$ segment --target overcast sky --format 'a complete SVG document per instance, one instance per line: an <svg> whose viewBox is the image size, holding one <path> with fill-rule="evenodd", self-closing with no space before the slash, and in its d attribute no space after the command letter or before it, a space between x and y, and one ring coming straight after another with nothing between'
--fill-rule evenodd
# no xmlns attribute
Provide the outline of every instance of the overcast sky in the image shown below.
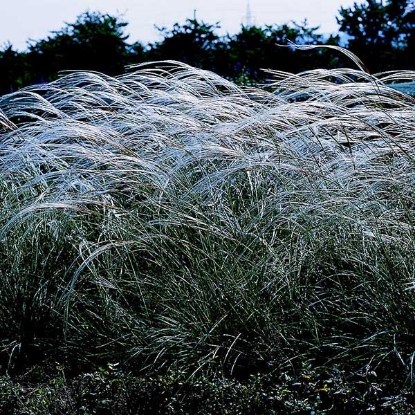
<svg viewBox="0 0 415 415"><path fill-rule="evenodd" d="M248 0L153 0L149 1L135 0L0 0L0 46L4 46L8 41L17 49L24 50L28 39L40 40L46 38L51 31L61 29L66 23L73 23L78 15L86 11L97 11L114 15L122 15L124 20L128 22L127 31L130 35L129 42L141 41L145 44L160 39L155 25L170 28L175 22L182 23L188 18L193 17L195 9L197 18L208 23L220 22L221 28L220 34L228 33L233 34L238 31L246 16ZM267 24L283 24L291 21L302 22L306 17L310 25L319 25L322 33L336 33L338 28L335 18L341 6L350 7L356 0L249 0L253 22L260 26Z"/></svg>

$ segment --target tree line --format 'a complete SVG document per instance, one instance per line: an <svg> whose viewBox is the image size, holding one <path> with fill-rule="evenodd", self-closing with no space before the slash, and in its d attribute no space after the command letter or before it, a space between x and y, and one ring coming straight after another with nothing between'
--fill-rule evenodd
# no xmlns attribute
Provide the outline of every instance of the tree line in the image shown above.
<svg viewBox="0 0 415 415"><path fill-rule="evenodd" d="M172 28L159 28L162 40L145 45L139 41L131 43L125 33L128 24L121 17L95 12L86 12L60 30L53 32L45 39L28 41L27 51L19 52L9 43L0 49L0 94L8 93L30 84L53 81L62 70L92 70L114 75L123 73L128 65L142 62L172 59L215 72L237 83L250 84L266 82L267 75L261 68L270 68L294 73L319 67L327 68L349 66L350 62L332 49L319 48L307 51L299 51L289 46L290 42L305 45L343 45L361 58L371 73L397 69L415 69L415 15L410 0L368 0L348 8L341 8L338 15L339 33L328 36L319 33L319 27L310 27L307 22L280 25L252 26L242 26L239 32L233 35L218 36L219 24L206 23L195 18L186 20L183 24L175 23Z"/></svg>

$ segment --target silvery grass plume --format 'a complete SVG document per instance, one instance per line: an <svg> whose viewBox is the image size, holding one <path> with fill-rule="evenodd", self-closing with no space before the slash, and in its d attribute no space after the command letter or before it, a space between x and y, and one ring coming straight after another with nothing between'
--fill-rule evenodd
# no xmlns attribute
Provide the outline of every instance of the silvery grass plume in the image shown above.
<svg viewBox="0 0 415 415"><path fill-rule="evenodd" d="M408 2L405 9L404 10L403 16L405 16L415 11L415 1L408 1Z"/></svg>
<svg viewBox="0 0 415 415"><path fill-rule="evenodd" d="M295 74L269 70L270 83L263 87L243 88L211 73L175 61L142 64L115 78L92 72L72 72L49 84L33 86L0 98L0 274L2 279L0 317L5 339L3 349L36 345L65 334L65 348L82 356L127 356L144 368L179 367L187 374L219 368L229 374L244 370L273 370L310 361L381 365L398 355L406 371L410 356L399 349L413 332L414 293L406 287L414 279L414 177L415 99L390 87L393 82L415 78L415 72L392 72L374 76L357 69L316 70ZM15 326L20 320L32 328L29 337L24 324Z"/></svg>

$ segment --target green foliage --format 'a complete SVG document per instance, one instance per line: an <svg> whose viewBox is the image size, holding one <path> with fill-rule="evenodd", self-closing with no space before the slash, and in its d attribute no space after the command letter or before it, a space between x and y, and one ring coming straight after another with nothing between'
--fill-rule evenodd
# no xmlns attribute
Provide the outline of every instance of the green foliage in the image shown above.
<svg viewBox="0 0 415 415"><path fill-rule="evenodd" d="M239 83L246 84L255 84L266 81L266 75L262 69L274 68L289 72L300 72L320 65L328 67L334 64L330 60L330 54L328 49L303 53L280 45L286 46L290 43L314 45L325 43L323 36L317 33L318 27L308 27L306 20L302 25L297 24L276 26L255 27L242 27L240 32L233 36L229 36L223 44L227 45L221 55L219 73ZM335 38L331 38L328 43L336 42Z"/></svg>
<svg viewBox="0 0 415 415"><path fill-rule="evenodd" d="M318 67L330 68L346 66L346 60L329 49L311 49L306 52L278 46L287 46L291 41L300 45L339 45L340 37L334 33L327 39L318 33L318 27L309 27L307 22L259 27L242 27L238 33L221 37L216 32L220 23L211 24L195 19L187 19L183 24L175 23L172 28L158 28L163 40L145 46L137 40L130 45L124 32L128 24L119 17L95 12L87 12L80 15L74 23L69 23L63 28L44 39L28 42L28 51L19 53L13 50L12 45L6 45L0 53L0 94L8 93L29 84L46 82L57 78L59 72L66 70L93 70L112 75L123 73L127 65L148 61L176 60L204 69L213 71L239 84L250 85L266 82L266 74L261 70L271 68L296 73ZM342 32L348 35L347 47L361 57L371 72L415 67L412 51L415 39L415 12L408 7L408 0L389 0L385 3L377 0L371 0L348 8L341 8L337 19Z"/></svg>
<svg viewBox="0 0 415 415"><path fill-rule="evenodd" d="M149 46L148 57L149 60L175 60L183 62L193 66L199 67L210 70L214 69L214 60L215 62L214 52L219 41L219 37L214 31L220 27L218 23L213 25L198 21L197 19L187 19L183 25L175 24L171 30L164 28L159 28L159 32L163 36L163 40Z"/></svg>
<svg viewBox="0 0 415 415"><path fill-rule="evenodd" d="M78 17L75 23L68 24L60 31L55 32L45 40L31 41L27 57L31 67L32 82L48 81L54 79L59 71L74 69L78 70L86 69L99 71L110 74L122 73L127 60L127 47L126 40L128 36L123 34L124 29L127 24L116 17L94 13L86 12Z"/></svg>
<svg viewBox="0 0 415 415"><path fill-rule="evenodd" d="M355 3L353 7L347 8L341 8L339 12L340 16L337 20L340 25L340 31L349 35L348 46L353 52L362 57L371 71L382 71L401 68L410 69L415 68L411 52L414 41L415 13L404 14L404 11L408 4L408 0L389 0L385 2L377 0L369 0L360 4Z"/></svg>
<svg viewBox="0 0 415 415"><path fill-rule="evenodd" d="M309 44L314 45L324 43L323 36L317 33L318 27L308 27L306 20L302 25L294 23L290 25L257 27L242 27L240 32L235 35L221 38L214 31L220 26L189 19L183 26L175 24L172 30L159 29L164 38L163 41L151 45L146 58L152 60L165 60L172 59L184 62L194 66L213 71L240 84L255 84L266 81L266 74L261 70L277 66L279 70L297 72L314 67L318 64L329 66L334 64L328 50L313 51L309 53L300 53L291 49L278 47L278 45L288 45L289 41L300 44ZM333 37L328 40L329 43L336 43L337 39Z"/></svg>
<svg viewBox="0 0 415 415"><path fill-rule="evenodd" d="M4 93L8 93L20 88L25 85L27 74L27 64L25 55L14 50L11 44L6 44L0 52L0 77L1 81L0 90L0 94Z"/></svg>
<svg viewBox="0 0 415 415"><path fill-rule="evenodd" d="M378 380L374 372L364 370L350 375L335 369L314 371L304 368L298 376L293 377L283 374L276 376L251 375L243 382L234 379L198 377L190 380L183 379L179 373L172 372L168 374L155 376L134 376L125 372L116 365L110 364L92 371L68 378L65 369L57 364L54 373L46 374L40 382L32 382L28 376L19 382L7 376L0 377L0 410L11 415L25 413L37 415L49 414L86 415L114 413L124 415L136 413L145 414L197 414L202 413L210 415L221 414L283 414L287 413L300 415L313 413L322 415L360 413L364 411L374 411L378 414L388 415L413 414L415 410L413 396L407 389L397 391L393 384Z"/></svg>
<svg viewBox="0 0 415 415"><path fill-rule="evenodd" d="M7 93L29 84L46 82L57 78L59 71L89 69L112 75L123 73L126 65L147 61L168 60L182 61L196 67L214 71L234 81L246 84L253 84L266 81L262 69L277 66L282 70L297 72L320 65L329 67L338 64L327 50L297 53L293 50L278 47L276 43L284 45L291 41L303 44L319 44L324 42L322 36L316 32L318 28L309 28L307 23L277 26L241 28L241 32L233 36L219 37L215 31L219 27L218 23L212 25L190 18L182 25L176 23L172 29L159 28L164 40L145 46L138 42L128 44L124 31L127 24L118 17L87 12L79 16L75 23L67 24L63 29L52 33L46 40L30 41L28 52L16 53L10 45L0 55L1 70L4 81L0 93ZM332 36L327 42L331 44L339 40Z"/></svg>

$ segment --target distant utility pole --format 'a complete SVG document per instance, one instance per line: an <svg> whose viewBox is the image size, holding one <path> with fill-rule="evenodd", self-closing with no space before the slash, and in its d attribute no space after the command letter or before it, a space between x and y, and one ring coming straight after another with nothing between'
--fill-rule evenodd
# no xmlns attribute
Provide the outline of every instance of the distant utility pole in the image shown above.
<svg viewBox="0 0 415 415"><path fill-rule="evenodd" d="M252 12L251 11L250 2L251 1L247 0L247 4L246 13L244 20L244 23L246 27L251 27L254 25Z"/></svg>

